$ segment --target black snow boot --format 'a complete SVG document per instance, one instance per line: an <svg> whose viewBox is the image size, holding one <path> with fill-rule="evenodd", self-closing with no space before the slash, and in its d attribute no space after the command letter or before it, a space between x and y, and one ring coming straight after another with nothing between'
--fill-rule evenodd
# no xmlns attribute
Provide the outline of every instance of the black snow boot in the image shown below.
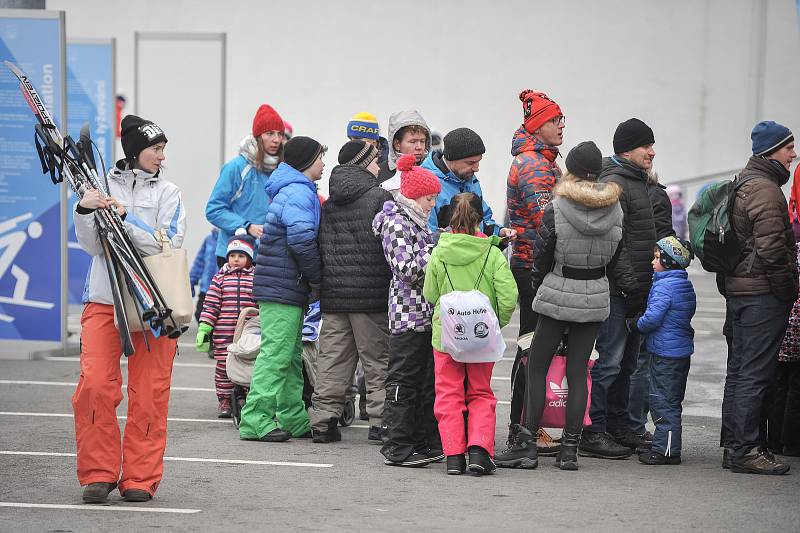
<svg viewBox="0 0 800 533"><path fill-rule="evenodd" d="M341 441L341 434L337 427L338 419L334 418L329 419L327 429L324 431L319 431L312 429L312 441L315 443L329 443Z"/></svg>
<svg viewBox="0 0 800 533"><path fill-rule="evenodd" d="M571 471L578 470L577 455L577 450L580 437L580 430L571 430L565 429L562 436L559 454L556 460L556 466L562 470L567 470Z"/></svg>
<svg viewBox="0 0 800 533"><path fill-rule="evenodd" d="M469 459L467 467L471 472L481 475L482 474L491 474L495 472L497 468L488 452L483 448L479 446L470 446L468 449L468 453Z"/></svg>
<svg viewBox="0 0 800 533"><path fill-rule="evenodd" d="M117 482L95 482L87 485L83 492L82 498L85 503L103 503L107 501L109 493L117 487Z"/></svg>
<svg viewBox="0 0 800 533"><path fill-rule="evenodd" d="M512 427L509 437L508 447L495 454L494 460L497 466L505 468L514 468L533 469L538 466L538 459L537 446L535 434L522 425L516 424Z"/></svg>

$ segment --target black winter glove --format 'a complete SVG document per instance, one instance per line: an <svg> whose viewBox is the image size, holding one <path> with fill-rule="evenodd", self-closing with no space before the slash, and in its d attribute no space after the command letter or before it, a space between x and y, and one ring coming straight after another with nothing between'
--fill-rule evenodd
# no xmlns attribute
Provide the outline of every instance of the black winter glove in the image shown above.
<svg viewBox="0 0 800 533"><path fill-rule="evenodd" d="M639 332L638 325L638 320L641 318L642 314L641 312L630 318L626 319L626 324L628 331L632 333Z"/></svg>
<svg viewBox="0 0 800 533"><path fill-rule="evenodd" d="M638 293L634 293L632 294L626 295L625 300L626 310L625 314L626 318L631 318L639 314L643 311L644 301Z"/></svg>

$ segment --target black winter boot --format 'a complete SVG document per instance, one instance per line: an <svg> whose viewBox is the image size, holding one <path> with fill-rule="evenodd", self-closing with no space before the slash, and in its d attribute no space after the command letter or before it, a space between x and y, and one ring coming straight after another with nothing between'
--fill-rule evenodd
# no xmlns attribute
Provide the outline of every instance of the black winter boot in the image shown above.
<svg viewBox="0 0 800 533"><path fill-rule="evenodd" d="M565 429L562 436L559 454L556 460L556 465L559 469L573 471L578 470L577 455L577 450L581 432L579 431Z"/></svg>
<svg viewBox="0 0 800 533"><path fill-rule="evenodd" d="M514 468L533 469L538 466L538 457L535 434L520 424L516 424L512 426L507 448L495 454L494 462L497 466L505 468Z"/></svg>
<svg viewBox="0 0 800 533"><path fill-rule="evenodd" d="M495 472L497 468L490 455L485 449L479 446L470 446L468 449L468 453L469 459L467 467L471 472L481 475L484 474L491 474Z"/></svg>
<svg viewBox="0 0 800 533"><path fill-rule="evenodd" d="M329 443L341 441L341 434L337 427L338 419L333 418L329 419L327 429L324 431L317 431L312 428L312 441L315 443Z"/></svg>

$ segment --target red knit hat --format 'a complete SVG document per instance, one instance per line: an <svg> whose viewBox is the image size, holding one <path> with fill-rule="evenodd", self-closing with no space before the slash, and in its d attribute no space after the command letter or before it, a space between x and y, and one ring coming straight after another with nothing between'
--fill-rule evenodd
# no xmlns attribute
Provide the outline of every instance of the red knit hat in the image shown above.
<svg viewBox="0 0 800 533"><path fill-rule="evenodd" d="M271 131L277 131L284 132L285 127L284 122L276 110L269 105L263 103L258 109L253 120L252 131L253 137L257 137L266 132Z"/></svg>
<svg viewBox="0 0 800 533"><path fill-rule="evenodd" d="M558 104L549 98L545 93L535 92L529 89L521 91L519 97L523 104L524 120L524 124L525 128L529 133L533 133L548 121L563 115L562 111Z"/></svg>
<svg viewBox="0 0 800 533"><path fill-rule="evenodd" d="M430 171L421 167L415 166L416 159L413 154L407 154L400 157L397 161L397 168L401 173L400 193L405 197L413 200L428 195L438 194L441 190L441 185L438 178Z"/></svg>

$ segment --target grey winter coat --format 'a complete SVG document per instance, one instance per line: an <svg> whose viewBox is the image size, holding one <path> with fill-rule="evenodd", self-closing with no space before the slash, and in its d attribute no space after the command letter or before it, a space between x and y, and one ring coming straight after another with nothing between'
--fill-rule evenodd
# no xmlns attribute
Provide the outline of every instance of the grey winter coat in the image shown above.
<svg viewBox="0 0 800 533"><path fill-rule="evenodd" d="M534 244L533 288L536 292L533 304L534 311L557 320L582 323L603 321L609 316L609 275L621 290L636 291L636 282L629 261L618 261L618 255L625 252L622 245L623 229L623 212L619 203L620 187L615 184L580 181L567 174L554 189L555 198L546 208ZM575 279L582 277L594 277L594 279Z"/></svg>

